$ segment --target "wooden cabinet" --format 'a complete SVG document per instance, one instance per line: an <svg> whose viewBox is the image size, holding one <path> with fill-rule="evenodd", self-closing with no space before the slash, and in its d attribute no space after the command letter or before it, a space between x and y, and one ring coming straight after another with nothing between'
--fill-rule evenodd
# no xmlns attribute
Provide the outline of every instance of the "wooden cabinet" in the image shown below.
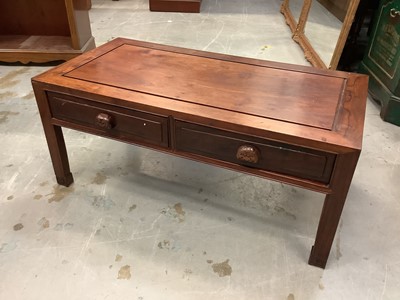
<svg viewBox="0 0 400 300"><path fill-rule="evenodd" d="M20 62L24 63L33 62L44 62L58 60L67 60L95 47L94 38L92 37L88 12L90 6L88 0L15 0L11 1L0 1L0 61L7 62Z"/></svg>
<svg viewBox="0 0 400 300"><path fill-rule="evenodd" d="M369 83L369 91L372 97L381 104L381 118L386 121L400 126L400 2L386 0L382 0L374 20L374 24L368 47L364 57L359 67L359 71L370 76Z"/></svg>

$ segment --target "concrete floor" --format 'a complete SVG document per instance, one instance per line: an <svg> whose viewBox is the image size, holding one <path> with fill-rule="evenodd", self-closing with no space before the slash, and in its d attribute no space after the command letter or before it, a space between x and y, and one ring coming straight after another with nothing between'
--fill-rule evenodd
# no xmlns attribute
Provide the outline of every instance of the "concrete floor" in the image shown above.
<svg viewBox="0 0 400 300"><path fill-rule="evenodd" d="M36 105L30 85L30 78L50 67L0 65L0 298L9 300L14 299L253 299L400 299L400 128L382 121L379 116L379 106L368 100L364 139L364 147L327 266L324 270L307 265L308 255L315 236L323 195L136 147L64 129L75 184L67 189L56 184ZM90 12L93 33L99 45L116 36L121 36L205 50L307 65L300 48L290 39L290 32L279 12L280 1L203 1L202 14L178 14L150 13L145 0L93 1L93 8Z"/></svg>

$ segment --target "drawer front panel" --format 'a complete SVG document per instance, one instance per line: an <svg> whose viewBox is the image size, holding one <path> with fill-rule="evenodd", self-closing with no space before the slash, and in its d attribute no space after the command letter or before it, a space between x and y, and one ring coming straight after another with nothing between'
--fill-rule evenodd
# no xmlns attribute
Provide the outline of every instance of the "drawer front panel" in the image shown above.
<svg viewBox="0 0 400 300"><path fill-rule="evenodd" d="M253 168L289 175L305 179L313 180L325 183L329 183L335 160L336 155L314 150L247 136L217 129L193 124L180 121L176 121L176 149L182 151L200 155Z"/></svg>
<svg viewBox="0 0 400 300"><path fill-rule="evenodd" d="M153 144L166 147L168 146L168 118L133 110L116 107L88 100L60 94L54 93L48 93L49 103L52 115L54 118L66 121L103 131L103 133L112 137L116 137L134 142L141 142Z"/></svg>

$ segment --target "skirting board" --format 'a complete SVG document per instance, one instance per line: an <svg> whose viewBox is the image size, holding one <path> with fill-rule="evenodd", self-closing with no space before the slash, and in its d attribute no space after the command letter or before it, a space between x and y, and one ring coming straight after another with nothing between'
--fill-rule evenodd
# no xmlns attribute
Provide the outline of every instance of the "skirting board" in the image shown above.
<svg viewBox="0 0 400 300"><path fill-rule="evenodd" d="M199 13L200 11L201 0L149 0L150 11L171 12L180 12L195 13Z"/></svg>

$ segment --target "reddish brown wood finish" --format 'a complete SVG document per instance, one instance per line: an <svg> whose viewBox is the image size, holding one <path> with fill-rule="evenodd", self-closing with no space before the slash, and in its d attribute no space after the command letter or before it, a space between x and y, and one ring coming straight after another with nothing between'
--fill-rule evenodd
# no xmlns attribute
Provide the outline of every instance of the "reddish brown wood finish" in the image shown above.
<svg viewBox="0 0 400 300"><path fill-rule="evenodd" d="M88 6L91 2L87 0L15 0L13 1L0 1L0 61L11 62L20 62L24 63L33 62L45 62L57 60L67 60L77 56L86 51L95 47L94 38L92 37L88 12Z"/></svg>
<svg viewBox="0 0 400 300"><path fill-rule="evenodd" d="M67 155L60 127L66 127L147 147L180 156L310 189L327 194L319 224L316 240L308 262L314 266L325 267L361 148L367 89L367 76L338 72L203 52L124 39L117 39L34 78L33 84L57 179L60 184L69 185L72 181Z"/></svg>
<svg viewBox="0 0 400 300"><path fill-rule="evenodd" d="M69 36L70 34L68 23L67 10L66 12L64 1L43 0L37 1L39 0L15 0L11 1L0 1L0 35L8 35L13 34L28 35L60 36Z"/></svg>
<svg viewBox="0 0 400 300"><path fill-rule="evenodd" d="M329 183L336 155L315 150L272 141L265 139L256 138L245 135L239 135L228 131L220 130L210 127L201 126L177 120L175 125L176 139L175 148L179 151L196 154L259 169L276 172L283 174L298 176L303 178L325 183ZM250 161L238 158L238 151L243 146L247 146L247 148L254 148L257 153L257 162Z"/></svg>
<svg viewBox="0 0 400 300"><path fill-rule="evenodd" d="M107 134L117 139L131 139L135 141L140 141L167 147L168 143L167 131L168 127L168 121L167 117L163 117L132 110L128 110L121 108L108 105L102 105L95 102L89 101L75 97L49 92L48 94L50 109L54 118L96 129L107 130Z"/></svg>
<svg viewBox="0 0 400 300"><path fill-rule="evenodd" d="M149 0L149 5L150 11L169 12L178 12L195 13L199 13L200 11L201 0Z"/></svg>
<svg viewBox="0 0 400 300"><path fill-rule="evenodd" d="M355 151L355 152L343 154L338 157L333 175L331 180L332 192L326 196L320 218L316 239L309 258L309 264L323 268L325 268L336 231L344 205L356 165L359 157L360 151Z"/></svg>
<svg viewBox="0 0 400 300"><path fill-rule="evenodd" d="M45 90L35 88L36 84L34 82L34 91L40 114L50 154L57 181L61 185L68 186L73 183L73 178L72 174L70 170L66 148L65 143L63 136L61 127L56 125L52 124L51 120L52 116L47 101L47 96Z"/></svg>

